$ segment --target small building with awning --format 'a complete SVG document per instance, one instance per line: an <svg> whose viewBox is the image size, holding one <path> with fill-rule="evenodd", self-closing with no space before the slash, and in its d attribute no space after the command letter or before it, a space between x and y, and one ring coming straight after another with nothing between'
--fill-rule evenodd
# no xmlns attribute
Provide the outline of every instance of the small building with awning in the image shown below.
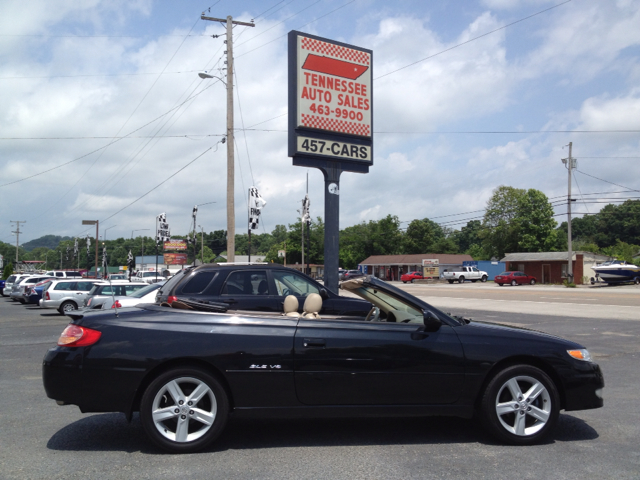
<svg viewBox="0 0 640 480"><path fill-rule="evenodd" d="M472 256L465 254L447 254L427 253L425 254L391 255L375 255L371 256L359 263L359 270L366 274L369 274L381 279L394 281L399 279L402 274L412 271L422 272L424 277L439 278L440 274L444 269L458 266L462 266L464 261L473 261Z"/></svg>
<svg viewBox="0 0 640 480"><path fill-rule="evenodd" d="M536 278L539 283L550 284L559 284L567 280L568 260L568 252L523 252L521 253L507 253L501 261L505 263L507 271L521 271ZM591 278L595 276L595 272L591 267L612 259L608 256L584 251L573 251L572 256L572 268L575 284L588 284Z"/></svg>

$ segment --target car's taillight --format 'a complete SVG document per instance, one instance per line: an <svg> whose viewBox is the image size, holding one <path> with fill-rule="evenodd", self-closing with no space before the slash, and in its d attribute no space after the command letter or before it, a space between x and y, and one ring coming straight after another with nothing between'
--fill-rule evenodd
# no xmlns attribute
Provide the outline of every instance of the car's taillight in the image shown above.
<svg viewBox="0 0 640 480"><path fill-rule="evenodd" d="M60 335L57 344L61 346L73 347L88 346L95 344L101 336L101 332L91 329L72 324L69 324Z"/></svg>
<svg viewBox="0 0 640 480"><path fill-rule="evenodd" d="M176 296L168 296L167 301L168 304L171 304L178 299L177 298Z"/></svg>
<svg viewBox="0 0 640 480"><path fill-rule="evenodd" d="M122 308L122 306L120 302L118 301L120 300L116 300L114 304L112 304L111 308Z"/></svg>
<svg viewBox="0 0 640 480"><path fill-rule="evenodd" d="M46 300L50 300L50 296L48 290L45 294L45 296Z"/></svg>
<svg viewBox="0 0 640 480"><path fill-rule="evenodd" d="M90 298L87 302L87 307L88 307L90 306L92 302L92 298Z"/></svg>

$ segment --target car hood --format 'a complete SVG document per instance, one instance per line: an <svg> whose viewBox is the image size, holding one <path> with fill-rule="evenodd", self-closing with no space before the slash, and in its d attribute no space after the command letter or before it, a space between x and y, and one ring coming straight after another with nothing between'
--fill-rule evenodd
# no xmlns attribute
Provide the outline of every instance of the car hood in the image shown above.
<svg viewBox="0 0 640 480"><path fill-rule="evenodd" d="M466 326L462 327L464 330L468 328L475 333L495 337L500 337L518 339L538 340L546 342L552 342L567 348L568 349L583 349L585 347L577 343L558 336L536 330L518 326L487 322L465 319Z"/></svg>

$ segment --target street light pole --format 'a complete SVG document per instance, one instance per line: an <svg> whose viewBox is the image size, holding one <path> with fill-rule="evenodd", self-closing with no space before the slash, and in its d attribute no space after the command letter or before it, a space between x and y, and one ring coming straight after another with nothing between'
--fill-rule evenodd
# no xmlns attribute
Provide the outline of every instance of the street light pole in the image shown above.
<svg viewBox="0 0 640 480"><path fill-rule="evenodd" d="M204 250L203 235L203 226L202 228L199 224L198 226L200 229L201 227L201 261L203 265L204 263L203 254Z"/></svg>

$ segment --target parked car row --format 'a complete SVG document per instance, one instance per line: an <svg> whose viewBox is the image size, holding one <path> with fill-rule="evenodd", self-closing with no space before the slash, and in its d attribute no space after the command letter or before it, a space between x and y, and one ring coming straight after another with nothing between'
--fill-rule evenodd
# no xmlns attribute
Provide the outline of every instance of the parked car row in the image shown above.
<svg viewBox="0 0 640 480"><path fill-rule="evenodd" d="M66 274L53 276L49 275L17 274L8 277L1 294L23 304L37 305L41 308L58 310L63 315L72 311L85 308L88 298L101 295L116 295L120 297L128 296L147 286L146 284L121 280L104 281L99 279L86 279L76 275L66 275L73 272L63 272Z"/></svg>

